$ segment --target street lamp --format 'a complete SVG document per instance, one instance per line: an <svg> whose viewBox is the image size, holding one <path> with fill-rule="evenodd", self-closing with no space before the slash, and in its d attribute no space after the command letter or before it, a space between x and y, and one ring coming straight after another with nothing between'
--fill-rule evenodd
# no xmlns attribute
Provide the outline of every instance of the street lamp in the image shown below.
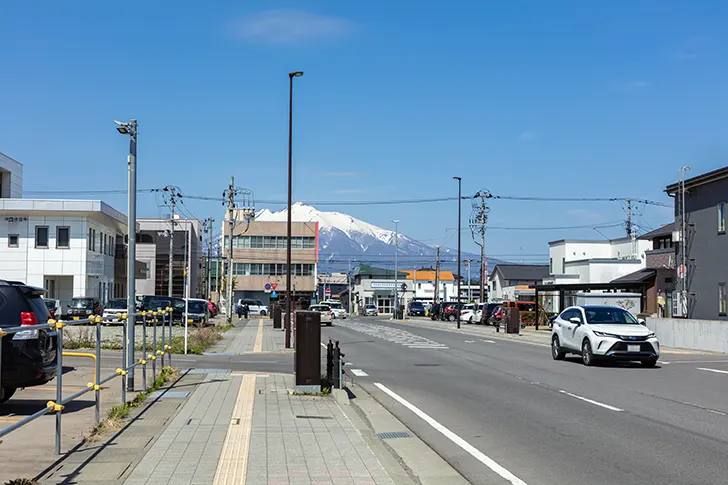
<svg viewBox="0 0 728 485"><path fill-rule="evenodd" d="M456 176L452 178L458 181L458 248L457 275L458 279L457 288L457 328L460 329L461 301L461 296L460 292L461 286L461 199L462 201L461 192L461 186L462 178Z"/></svg>
<svg viewBox="0 0 728 485"><path fill-rule="evenodd" d="M293 124L292 120L293 100L293 78L304 76L302 71L289 72L289 127L288 150L288 188L287 211L287 242L286 265L286 312L284 328L285 330L285 348L291 348L291 303L292 299L291 284L291 254L292 246L291 242L292 236L292 132Z"/></svg>
<svg viewBox="0 0 728 485"><path fill-rule="evenodd" d="M398 290L399 292L398 283L398 228L399 220L390 220L395 226L395 256L394 275L395 279L394 298L394 305L395 309L394 314L394 319L398 319L399 317L398 313L399 309L398 298Z"/></svg>
<svg viewBox="0 0 728 485"><path fill-rule="evenodd" d="M136 301L135 276L136 248L136 160L138 127L137 120L132 119L128 122L113 121L117 124L117 131L121 134L130 136L130 146L128 160L128 226L127 307L127 339L125 357L121 357L124 363L124 370L135 362L135 338L134 334L135 326ZM127 387L129 391L134 391L134 369L132 368L127 377Z"/></svg>

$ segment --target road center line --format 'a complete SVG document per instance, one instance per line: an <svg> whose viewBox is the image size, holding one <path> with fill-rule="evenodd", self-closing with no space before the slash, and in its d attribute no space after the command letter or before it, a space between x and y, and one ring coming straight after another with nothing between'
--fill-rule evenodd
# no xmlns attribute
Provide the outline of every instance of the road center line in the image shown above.
<svg viewBox="0 0 728 485"><path fill-rule="evenodd" d="M709 368L705 368L699 367L698 370L708 371L711 372L723 374L728 374L728 371L715 369Z"/></svg>
<svg viewBox="0 0 728 485"><path fill-rule="evenodd" d="M466 340L463 342L468 343L475 343L475 341L471 340Z"/></svg>
<svg viewBox="0 0 728 485"><path fill-rule="evenodd" d="M351 369L351 372L356 376L361 377L365 377L369 375L367 373L360 369Z"/></svg>
<svg viewBox="0 0 728 485"><path fill-rule="evenodd" d="M520 479L486 455L421 410L385 386L379 383L374 385L407 408L461 448L501 477L514 485L528 485Z"/></svg>
<svg viewBox="0 0 728 485"><path fill-rule="evenodd" d="M560 393L564 394L577 399L605 408L610 410L620 412L624 410L613 406L589 399L584 397L573 394L564 390L559 390Z"/></svg>

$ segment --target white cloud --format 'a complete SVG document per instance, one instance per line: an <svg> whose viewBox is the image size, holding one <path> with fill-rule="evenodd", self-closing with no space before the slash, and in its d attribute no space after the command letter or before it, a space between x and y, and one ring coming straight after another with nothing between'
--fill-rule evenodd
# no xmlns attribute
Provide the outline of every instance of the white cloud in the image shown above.
<svg viewBox="0 0 728 485"><path fill-rule="evenodd" d="M534 133L530 131L525 131L521 133L519 137L519 141L523 141L524 142L533 140L535 137L535 133Z"/></svg>
<svg viewBox="0 0 728 485"><path fill-rule="evenodd" d="M353 30L354 25L351 21L342 18L320 15L293 9L270 10L257 13L242 19L232 24L232 32L235 37L248 41L265 44L293 44L318 39L344 36Z"/></svg>

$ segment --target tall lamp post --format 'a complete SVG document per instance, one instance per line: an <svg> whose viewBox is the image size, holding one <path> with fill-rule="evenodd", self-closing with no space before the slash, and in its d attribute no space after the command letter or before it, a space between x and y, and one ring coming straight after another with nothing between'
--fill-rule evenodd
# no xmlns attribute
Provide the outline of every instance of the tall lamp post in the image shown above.
<svg viewBox="0 0 728 485"><path fill-rule="evenodd" d="M304 75L302 71L289 72L289 128L288 151L288 185L287 214L287 242L286 265L286 312L284 325L285 331L285 348L291 348L291 303L292 299L291 284L291 254L292 246L291 242L292 236L292 133L293 123L292 119L293 101L293 79Z"/></svg>
<svg viewBox="0 0 728 485"><path fill-rule="evenodd" d="M130 146L128 160L128 218L127 293L127 313L128 317L126 322L128 341L126 345L126 354L125 369L135 362L135 338L134 334L135 328L136 298L135 279L136 245L136 187L137 183L136 166L137 140L138 127L137 120L132 119L128 122L114 121L117 125L117 131L121 134L130 136ZM134 369L131 369L127 377L127 391L134 391Z"/></svg>
<svg viewBox="0 0 728 485"><path fill-rule="evenodd" d="M461 193L461 186L462 178L456 176L452 179L457 180L458 184L458 247L457 254L458 252L457 271L458 278L457 287L457 328L460 329L461 301L461 296L460 292L461 286L461 200L462 202Z"/></svg>
<svg viewBox="0 0 728 485"><path fill-rule="evenodd" d="M395 280L394 297L394 319L399 319L398 311L399 313L398 291L399 293L398 280L398 228L399 220L390 220L395 226L395 255L394 276Z"/></svg>

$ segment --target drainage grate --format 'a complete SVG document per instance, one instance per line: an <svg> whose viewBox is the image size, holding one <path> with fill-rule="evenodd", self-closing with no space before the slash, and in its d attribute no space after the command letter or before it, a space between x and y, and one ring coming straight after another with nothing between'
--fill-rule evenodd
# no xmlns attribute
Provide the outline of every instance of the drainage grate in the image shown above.
<svg viewBox="0 0 728 485"><path fill-rule="evenodd" d="M381 439L405 438L410 437L410 435L408 432L400 431L396 431L398 432L391 432L377 433L376 436Z"/></svg>
<svg viewBox="0 0 728 485"><path fill-rule="evenodd" d="M329 416L325 416L305 415L297 415L296 418L303 419L333 419L333 417Z"/></svg>
<svg viewBox="0 0 728 485"><path fill-rule="evenodd" d="M163 399L182 399L186 398L190 393L186 391L155 391L149 395L150 398L155 399L160 397Z"/></svg>
<svg viewBox="0 0 728 485"><path fill-rule="evenodd" d="M218 374L227 373L230 371L227 369L191 369L187 372L190 374Z"/></svg>

